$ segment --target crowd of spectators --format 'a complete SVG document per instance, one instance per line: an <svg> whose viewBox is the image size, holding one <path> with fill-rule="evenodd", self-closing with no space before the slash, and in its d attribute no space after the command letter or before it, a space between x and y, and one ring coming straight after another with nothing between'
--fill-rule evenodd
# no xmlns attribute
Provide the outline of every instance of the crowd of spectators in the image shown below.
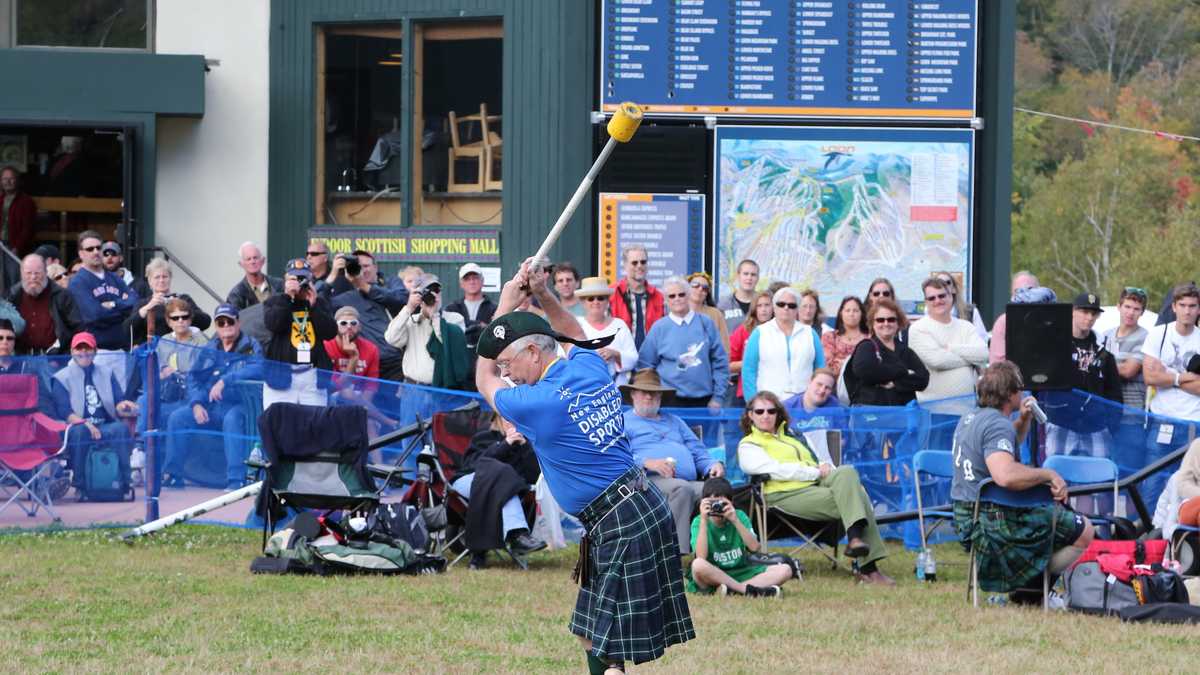
<svg viewBox="0 0 1200 675"><path fill-rule="evenodd" d="M474 351L497 306L484 290L484 270L474 262L460 266L452 299L437 277L411 266L387 280L368 251L332 255L326 243L315 241L276 278L268 275L262 247L247 241L236 252L243 276L210 316L194 298L172 291L172 264L152 258L139 276L130 272L119 244L88 230L78 237L78 264L64 269L53 245L27 252L0 306L0 375L21 372L21 355L70 355L64 367L43 377L42 411L73 424L71 436L127 445L136 464L147 426L143 344L156 337L158 413L170 434L159 465L165 487L185 485L187 444L178 440L183 432L207 429L224 435L225 488L240 487L248 445L243 434L250 414L227 389L242 381L261 386L264 406L281 400L317 405L342 402L367 406L373 436L401 423L380 397L399 395L391 382L454 389L473 387ZM885 556L865 493L852 468L832 466L804 431L823 427L832 408L860 405L891 407L976 394L980 375L1006 361L1006 315L999 315L990 332L954 274L934 271L920 286L922 308L907 313L888 278L874 279L863 296L846 295L827 320L817 291L763 278L755 260L739 261L733 291L716 302L711 274L700 270L653 285L646 279L651 253L636 244L621 252L622 277L611 285L602 277L583 277L570 261L554 265L550 278L558 303L575 317L587 338L614 336L599 352L616 383L631 397L624 423L637 457L675 511L679 547L685 552L723 527L740 536L739 515L731 511L691 518L699 503L719 500L721 486L704 496L704 479L723 477L725 467L709 458L697 432L659 407L743 408L742 470L766 475L768 501L806 517L841 520L866 579L887 583L873 563ZM1045 435L1047 452L1101 455L1143 440L1130 410L1200 422L1200 289L1186 282L1171 290L1166 321L1149 331L1138 324L1150 300L1143 289L1127 287L1117 300L1118 325L1100 335L1092 328L1103 311L1101 297L1086 289L1072 302L1072 372L1076 388L1127 407L1102 424L1054 418ZM1012 279L1013 302L1047 302L1056 298L1024 270ZM1187 440L1185 425L1162 425L1148 445L1152 457L1164 455ZM746 581L702 565L693 569L699 587L724 584L730 592L745 592ZM8 199L10 240L17 245L22 216L17 198ZM1006 398L991 407L1016 410ZM535 302L520 309L542 312ZM504 537L521 528L508 524Z"/></svg>

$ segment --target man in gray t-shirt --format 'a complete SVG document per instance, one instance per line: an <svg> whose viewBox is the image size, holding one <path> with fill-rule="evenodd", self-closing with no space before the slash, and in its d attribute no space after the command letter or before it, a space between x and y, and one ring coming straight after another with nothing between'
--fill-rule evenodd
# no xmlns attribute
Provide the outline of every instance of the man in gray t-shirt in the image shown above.
<svg viewBox="0 0 1200 675"><path fill-rule="evenodd" d="M1012 423L997 408L986 407L977 409L961 418L954 435L953 446L953 457L955 469L951 491L951 500L974 502L978 495L980 482L991 476L988 470L986 458L993 453L1004 452L1016 459L1017 433Z"/></svg>
<svg viewBox="0 0 1200 675"><path fill-rule="evenodd" d="M1146 387L1142 373L1142 346L1149 332L1137 324L1144 312L1146 301L1145 291L1139 288L1127 287L1122 291L1117 309L1120 315L1120 322L1118 326L1104 332L1100 339L1101 345L1116 357L1120 377L1123 403L1125 406L1139 410L1145 409Z"/></svg>
<svg viewBox="0 0 1200 675"><path fill-rule="evenodd" d="M953 448L954 474L951 492L954 508L955 527L963 544L975 551L981 589L991 592L1005 592L1024 586L1047 569L1058 574L1076 560L1091 542L1094 533L1091 523L1084 517L1057 506L1011 507L989 501L975 504L983 479L992 478L998 486L1010 492L1022 492L1047 485L1054 500L1063 501L1068 497L1066 484L1056 472L1045 468L1027 467L1017 460L1016 447L1029 429L1032 414L1031 400L1021 401L1023 384L1019 370L1010 361L1000 361L987 368L976 383L978 408L960 419L954 435ZM1019 410L1021 415L1011 423L1009 417Z"/></svg>

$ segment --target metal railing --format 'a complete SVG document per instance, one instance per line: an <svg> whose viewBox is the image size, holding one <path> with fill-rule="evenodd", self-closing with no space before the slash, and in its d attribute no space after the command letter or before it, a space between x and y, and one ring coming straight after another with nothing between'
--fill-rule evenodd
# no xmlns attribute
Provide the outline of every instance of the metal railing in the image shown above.
<svg viewBox="0 0 1200 675"><path fill-rule="evenodd" d="M162 253L164 258L176 266L219 304L225 302L225 298L221 296L189 268L178 256L174 254L165 246L147 246L143 247L138 247L134 250L150 254Z"/></svg>

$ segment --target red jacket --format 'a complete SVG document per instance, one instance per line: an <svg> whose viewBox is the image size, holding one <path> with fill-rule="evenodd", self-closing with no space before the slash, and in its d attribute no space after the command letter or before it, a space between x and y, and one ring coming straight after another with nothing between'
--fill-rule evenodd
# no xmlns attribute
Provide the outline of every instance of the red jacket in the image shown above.
<svg viewBox="0 0 1200 675"><path fill-rule="evenodd" d="M629 305L628 284L627 279L623 279L612 286L614 292L610 297L610 312L613 317L618 318L625 322L632 332L633 328L633 315ZM655 322L665 316L665 296L657 289L647 282L644 287L647 294L646 306L645 331L648 335L650 329Z"/></svg>
<svg viewBox="0 0 1200 675"><path fill-rule="evenodd" d="M17 192L9 208L8 217L8 239L5 243L19 256L32 252L32 245L34 234L37 211L34 200L28 195L21 192ZM4 197L3 193L0 193L0 208L2 208Z"/></svg>

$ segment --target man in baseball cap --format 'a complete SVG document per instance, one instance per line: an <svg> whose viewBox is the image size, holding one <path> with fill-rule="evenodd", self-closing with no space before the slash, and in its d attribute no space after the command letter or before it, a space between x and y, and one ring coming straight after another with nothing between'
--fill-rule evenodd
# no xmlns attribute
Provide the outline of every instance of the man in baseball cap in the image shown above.
<svg viewBox="0 0 1200 675"><path fill-rule="evenodd" d="M469 262L461 266L458 272L459 285L464 297L444 307L446 311L460 314L464 320L464 332L469 350L475 348L482 330L493 318L497 305L483 293L482 269L478 264Z"/></svg>
<svg viewBox="0 0 1200 675"><path fill-rule="evenodd" d="M568 348L563 358L559 342L594 347L606 345L612 336L588 342L580 325L546 287L547 274L526 262L503 288L495 318L482 332L478 347L476 387L496 412L514 424L533 447L550 491L564 510L580 519L588 533L580 545L579 592L569 629L583 644L590 672L604 672L606 668L620 668L627 659L638 663L658 658L666 647L695 638L680 573L681 566L671 510L661 491L652 484L634 459L621 410L621 397L605 361L591 349ZM533 293L550 322L530 312L513 312Z"/></svg>
<svg viewBox="0 0 1200 675"><path fill-rule="evenodd" d="M79 495L83 496L86 486L86 460L89 453L106 445L116 451L118 458L118 474L122 487L127 489L131 475L129 462L132 443L128 428L119 418L137 414L138 408L134 402L125 400L119 380L108 364L94 362L98 341L92 333L84 331L73 335L70 345L72 358L67 365L54 374L52 380L53 395L61 417L72 426L68 432L67 446L70 450L69 464L72 471L72 484Z"/></svg>

